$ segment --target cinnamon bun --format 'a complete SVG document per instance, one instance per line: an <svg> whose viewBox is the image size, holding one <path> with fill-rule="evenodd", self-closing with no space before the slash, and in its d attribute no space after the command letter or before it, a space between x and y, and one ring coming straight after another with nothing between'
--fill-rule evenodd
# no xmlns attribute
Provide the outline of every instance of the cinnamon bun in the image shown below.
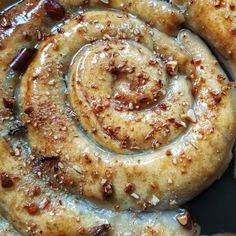
<svg viewBox="0 0 236 236"><path fill-rule="evenodd" d="M24 0L1 14L0 35L0 113L1 117L0 164L1 183L0 190L0 208L2 214L15 228L22 235L142 235L198 235L198 227L192 220L188 212L178 209L181 205L201 192L222 175L231 160L231 153L236 131L235 112L235 92L220 64L203 41L195 34L186 29L180 30L186 16L181 10L166 2L145 0L139 1L112 0L108 1L50 0Z"/></svg>

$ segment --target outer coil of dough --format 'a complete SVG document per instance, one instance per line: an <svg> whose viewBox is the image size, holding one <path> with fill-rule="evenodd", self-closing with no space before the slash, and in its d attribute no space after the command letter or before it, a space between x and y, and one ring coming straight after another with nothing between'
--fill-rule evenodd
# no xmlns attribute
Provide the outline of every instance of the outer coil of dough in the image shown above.
<svg viewBox="0 0 236 236"><path fill-rule="evenodd" d="M141 213L136 214L127 211L117 212L93 205L86 201L79 199L52 186L48 187L48 180L43 178L39 179L36 174L32 173L30 161L10 156L8 147L5 141L1 139L0 147L1 155L0 163L1 163L0 171L10 173L16 180L15 186L8 190L4 189L0 186L1 212L14 226L21 234L10 231L12 234L7 234L8 227L6 222L1 223L3 230L0 231L0 235L38 235L53 236L61 235L76 236L95 235L93 229L98 228L104 225L110 224L112 228L108 231L104 231L102 235L140 235L144 234L149 235L157 234L162 235L171 235L175 236L182 235L197 235L197 228L196 224L190 231L183 228L175 219L178 212ZM35 215L29 215L26 207L35 202L39 207L39 212ZM32 197L32 192L36 187L40 189L40 194L36 196Z"/></svg>
<svg viewBox="0 0 236 236"><path fill-rule="evenodd" d="M179 32L177 41L169 35L175 35L183 19L181 13L165 2L152 1L110 1L110 6L99 1L90 1L88 9L80 13L69 10L70 6L79 7L84 1L60 1L65 10L74 16L65 21L61 29L46 36L55 24L46 14L44 1L23 1L0 17L12 20L9 28L0 28L1 40L1 82L1 100L5 101L16 94L17 115L27 128L27 139L29 143L21 142L16 145L16 138L8 138L7 131L13 127L14 114L6 106L6 102L1 104L1 132L9 144L8 148L2 139L1 171L21 177L10 191L2 188L0 192L0 202L5 217L24 235L89 235L92 228L111 223L110 234L114 235L146 233L152 235L156 230L161 235L196 235L196 227L189 231L185 230L175 219L176 212L141 213L136 216L125 211L131 207L133 211L175 208L193 197L208 186L222 174L231 159L230 153L235 136L235 108L234 93L229 84L226 76L205 44L195 35L186 30ZM32 47L38 42L38 32L43 32L45 36L39 46L38 51L18 86L18 90L14 91L17 75L8 69L12 58L21 47ZM29 201L39 206L49 191L51 196L50 209L41 207L34 217L27 212ZM32 199L25 194L31 185L40 185L42 194ZM45 188L45 181L57 186L64 191ZM100 208L92 208L87 200L99 205ZM16 157L9 157L10 145ZM24 155L30 155L31 161L25 161ZM138 18L118 10L126 10ZM83 199L76 203L73 196ZM65 197L64 190L68 191L69 197ZM103 7L99 9L89 8L95 6ZM51 158L55 161L41 161ZM114 214L114 209L122 210ZM64 222L70 222L66 228ZM146 11L155 12L147 15ZM133 222L133 227L126 223ZM24 148L29 145L30 151Z"/></svg>
<svg viewBox="0 0 236 236"><path fill-rule="evenodd" d="M204 38L215 51L219 53L225 66L228 70L234 80L235 80L236 56L236 38L235 34L236 24L235 14L236 10L236 4L234 0L216 1L206 0L208 1L201 0L197 0L191 1L185 0L177 1L173 1L175 4L185 10L185 22L186 26Z"/></svg>

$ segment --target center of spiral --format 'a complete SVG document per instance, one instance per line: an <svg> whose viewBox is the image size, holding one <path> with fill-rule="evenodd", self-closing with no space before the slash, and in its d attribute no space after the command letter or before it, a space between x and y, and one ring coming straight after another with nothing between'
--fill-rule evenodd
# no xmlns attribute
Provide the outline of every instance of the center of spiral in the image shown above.
<svg viewBox="0 0 236 236"><path fill-rule="evenodd" d="M76 79L86 91L88 101L98 113L101 108L102 104L112 103L112 104L116 110L139 110L147 107L161 98L165 93L165 89L167 82L165 72L161 61L154 57L151 51L142 45L132 41L128 42L116 41L118 42L100 42L95 45L85 46L77 55L75 60L76 72Z"/></svg>
<svg viewBox="0 0 236 236"><path fill-rule="evenodd" d="M89 133L103 146L116 152L122 153L126 150L143 150L158 147L165 143L168 143L172 127L165 127L163 122L155 112L159 103L163 100L167 88L170 83L163 64L150 50L141 44L133 41L110 40L108 41L99 41L93 44L84 46L75 56L72 63L72 68L70 76L70 98L73 109L77 112L80 121L85 131ZM164 126L163 130L159 129L159 126Z"/></svg>

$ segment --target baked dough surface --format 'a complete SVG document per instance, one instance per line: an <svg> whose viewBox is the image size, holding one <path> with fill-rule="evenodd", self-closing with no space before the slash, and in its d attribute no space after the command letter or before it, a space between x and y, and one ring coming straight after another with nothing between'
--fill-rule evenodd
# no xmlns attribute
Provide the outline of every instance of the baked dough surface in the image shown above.
<svg viewBox="0 0 236 236"><path fill-rule="evenodd" d="M212 5L209 0L203 7L203 1L175 1L175 6L163 1L124 1L120 0L100 1L89 1L85 7L85 1L65 0L58 1L53 0L47 1L25 0L0 15L0 118L0 172L1 176L0 197L0 206L2 214L23 235L111 235L198 235L198 226L192 223L185 212L176 209L208 187L223 174L232 157L231 151L235 139L236 129L235 90L216 58L198 35L204 38L224 56L232 69L235 63L234 54L235 40L229 40L229 31L233 26L233 21L221 19L226 10ZM30 61L25 60L35 46L37 50ZM30 64L23 73L16 72L25 64ZM187 29L180 30L182 23L199 35L194 34ZM208 13L218 19L214 24L209 20ZM61 13L63 19L56 21ZM204 15L200 17L200 6ZM25 52L17 53L23 47ZM231 54L224 53L231 50ZM221 39L217 38L220 33Z"/></svg>

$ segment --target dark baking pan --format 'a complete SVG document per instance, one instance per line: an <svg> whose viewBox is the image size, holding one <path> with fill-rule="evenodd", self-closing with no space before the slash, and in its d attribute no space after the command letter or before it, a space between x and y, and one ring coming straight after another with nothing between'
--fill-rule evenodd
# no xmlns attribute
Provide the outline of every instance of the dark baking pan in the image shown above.
<svg viewBox="0 0 236 236"><path fill-rule="evenodd" d="M230 166L220 180L219 180L201 194L191 201L184 206L189 209L189 210L196 219L196 221L201 225L201 229L202 234L208 234L228 232L236 233L236 179L234 179L234 164L235 163L231 162Z"/></svg>

